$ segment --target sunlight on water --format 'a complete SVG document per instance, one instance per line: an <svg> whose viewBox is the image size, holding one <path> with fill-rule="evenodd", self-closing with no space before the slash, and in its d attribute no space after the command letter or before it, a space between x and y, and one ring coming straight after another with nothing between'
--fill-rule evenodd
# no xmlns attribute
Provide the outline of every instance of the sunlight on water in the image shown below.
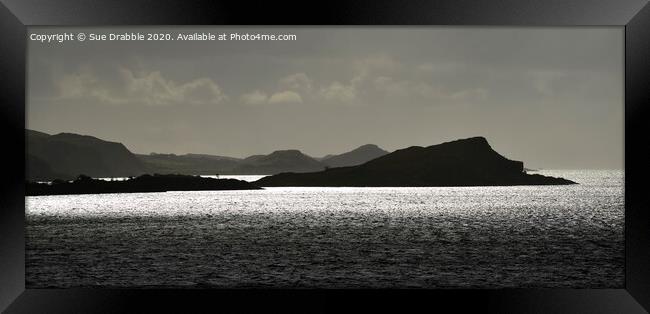
<svg viewBox="0 0 650 314"><path fill-rule="evenodd" d="M135 286L298 287L621 287L623 283L623 234L624 214L623 171L557 171L546 170L537 173L568 178L581 184L567 186L371 188L286 187L239 191L208 191L27 197L27 287L111 286L122 287Z"/></svg>

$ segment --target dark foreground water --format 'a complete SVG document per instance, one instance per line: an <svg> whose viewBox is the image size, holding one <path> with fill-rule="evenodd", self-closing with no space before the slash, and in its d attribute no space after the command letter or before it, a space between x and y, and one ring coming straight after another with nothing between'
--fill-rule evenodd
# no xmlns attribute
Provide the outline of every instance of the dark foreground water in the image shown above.
<svg viewBox="0 0 650 314"><path fill-rule="evenodd" d="M623 173L619 171L546 171L542 173L569 178L581 184L572 186L479 187L438 188L271 188L261 191L215 191L27 197L26 282L28 288L97 286L106 287L316 287L340 288L357 287L487 288L506 287L548 287L621 288L624 280L624 224Z"/></svg>

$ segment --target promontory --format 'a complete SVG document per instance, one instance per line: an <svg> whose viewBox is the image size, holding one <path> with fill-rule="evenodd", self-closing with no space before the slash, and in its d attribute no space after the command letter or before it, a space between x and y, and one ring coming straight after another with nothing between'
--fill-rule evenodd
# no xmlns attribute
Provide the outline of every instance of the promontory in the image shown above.
<svg viewBox="0 0 650 314"><path fill-rule="evenodd" d="M525 173L523 162L510 160L493 150L484 137L473 137L426 147L414 146L392 152L357 166L330 168L323 171L307 173L283 173L263 178L253 183L259 186L288 186L361 187L366 186L370 187L443 186L503 186L526 185L564 185L577 183L566 179Z"/></svg>

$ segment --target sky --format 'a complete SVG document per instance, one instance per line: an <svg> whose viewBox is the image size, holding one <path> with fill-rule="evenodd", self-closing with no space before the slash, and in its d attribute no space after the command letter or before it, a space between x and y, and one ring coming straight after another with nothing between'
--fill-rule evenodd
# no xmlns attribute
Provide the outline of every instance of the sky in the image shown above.
<svg viewBox="0 0 650 314"><path fill-rule="evenodd" d="M412 146L427 146L466 137L485 136L494 150L511 159L524 161L526 167L550 169L623 169L624 139L624 42L623 27L318 27L288 28L266 27L29 27L30 34L82 33L86 34L167 33L171 35L207 32L215 34L296 34L294 41L86 41L42 42L28 39L27 128L52 134L70 132L121 142L134 153L199 153L241 157L284 149L296 149L315 157L345 152L364 144L373 143L389 151Z"/></svg>

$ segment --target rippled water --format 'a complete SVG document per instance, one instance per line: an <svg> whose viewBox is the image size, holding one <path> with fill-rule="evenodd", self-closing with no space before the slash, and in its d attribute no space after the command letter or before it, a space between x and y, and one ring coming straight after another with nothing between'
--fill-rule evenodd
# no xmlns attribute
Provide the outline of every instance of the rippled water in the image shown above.
<svg viewBox="0 0 650 314"><path fill-rule="evenodd" d="M419 287L427 288L452 287L494 288L499 287L622 287L624 275L624 224L623 171L541 171L542 174L560 176L577 181L580 185L560 186L406 188L274 188L246 191L212 191L27 197L26 282L28 288L92 286L115 287Z"/></svg>

